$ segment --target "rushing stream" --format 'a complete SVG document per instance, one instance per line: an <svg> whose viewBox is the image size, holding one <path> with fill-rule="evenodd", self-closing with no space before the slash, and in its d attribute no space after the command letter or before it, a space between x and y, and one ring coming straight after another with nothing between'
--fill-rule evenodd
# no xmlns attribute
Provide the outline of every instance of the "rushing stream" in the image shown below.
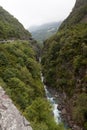
<svg viewBox="0 0 87 130"><path fill-rule="evenodd" d="M53 108L54 120L55 118L56 123L60 123L61 121L60 115L60 111L57 109L58 105L55 99L55 97L53 97L49 91L47 89L46 85L44 85L44 89L45 89L46 96L49 102L52 104ZM42 81L43 83L43 79L44 79L42 75L41 76Z"/></svg>

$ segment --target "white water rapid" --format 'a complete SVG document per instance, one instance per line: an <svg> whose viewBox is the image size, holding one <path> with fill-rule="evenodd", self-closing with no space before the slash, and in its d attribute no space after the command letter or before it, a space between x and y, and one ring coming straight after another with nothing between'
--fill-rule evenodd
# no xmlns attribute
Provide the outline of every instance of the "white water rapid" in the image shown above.
<svg viewBox="0 0 87 130"><path fill-rule="evenodd" d="M55 97L52 97L51 93L48 91L46 85L44 85L44 87L47 99L51 104L53 108L53 110L54 118L57 124L61 122L60 113L61 112L57 109L58 105L56 102ZM44 78L41 73L41 78L43 83Z"/></svg>

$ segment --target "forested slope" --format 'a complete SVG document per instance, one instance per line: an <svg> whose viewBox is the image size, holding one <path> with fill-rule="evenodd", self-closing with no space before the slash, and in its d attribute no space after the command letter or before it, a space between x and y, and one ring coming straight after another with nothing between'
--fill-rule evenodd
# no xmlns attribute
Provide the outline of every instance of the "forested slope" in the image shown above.
<svg viewBox="0 0 87 130"><path fill-rule="evenodd" d="M43 71L44 77L45 75L45 80L46 84L54 89L58 90L56 91L58 92L66 95L64 100L65 106L69 107L67 108L66 109L67 113L71 112L70 113L69 118L71 117L73 122L79 126L85 129L86 130L87 130L87 1L85 0L77 0L75 6L72 11L68 18L63 22L58 31L54 36L44 42L44 51L42 59ZM67 119L68 124L70 120L71 119Z"/></svg>
<svg viewBox="0 0 87 130"><path fill-rule="evenodd" d="M56 124L52 115L51 106L47 101L45 97L45 94L43 85L41 81L40 72L40 65L36 60L36 56L35 52L32 47L32 45L28 42L20 41L16 41L12 43L8 43L0 44L0 84L13 101L16 106L31 123L31 125L33 128L33 130L60 130L64 129Z"/></svg>
<svg viewBox="0 0 87 130"><path fill-rule="evenodd" d="M0 86L3 87L6 93L12 100L15 105L27 119L31 124L33 130L61 130L64 128L61 126L57 125L55 121L54 120L52 113L52 108L46 98L44 89L43 84L41 80L41 68L39 62L38 64L39 49L38 45L35 40L33 40L29 32L28 32L24 29L23 25L19 23L17 19L16 19L1 7L0 8L0 56ZM1 121L6 121L6 125L11 125L7 123L9 119L7 120L1 118ZM4 111L5 106L4 105L3 110ZM13 112L9 111L11 112L10 117ZM0 129L2 125L0 125ZM5 126L5 128L9 128L7 127ZM5 95L2 96L6 97Z"/></svg>
<svg viewBox="0 0 87 130"><path fill-rule="evenodd" d="M11 39L9 40L14 39L28 39L32 36L31 35L28 31L24 29L23 25L15 18L0 6L0 40Z"/></svg>

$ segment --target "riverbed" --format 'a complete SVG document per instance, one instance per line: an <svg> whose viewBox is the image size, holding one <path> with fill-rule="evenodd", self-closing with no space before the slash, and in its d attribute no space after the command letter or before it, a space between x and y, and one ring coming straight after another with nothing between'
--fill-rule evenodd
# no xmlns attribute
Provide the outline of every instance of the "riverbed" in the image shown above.
<svg viewBox="0 0 87 130"><path fill-rule="evenodd" d="M55 96L54 98L48 90L46 85L44 85L44 88L47 99L50 103L52 106L52 110L54 117L55 122L58 124L62 121L61 120L60 113L61 113L58 109L58 104L55 98ZM41 73L41 77L42 83L44 80L44 78Z"/></svg>

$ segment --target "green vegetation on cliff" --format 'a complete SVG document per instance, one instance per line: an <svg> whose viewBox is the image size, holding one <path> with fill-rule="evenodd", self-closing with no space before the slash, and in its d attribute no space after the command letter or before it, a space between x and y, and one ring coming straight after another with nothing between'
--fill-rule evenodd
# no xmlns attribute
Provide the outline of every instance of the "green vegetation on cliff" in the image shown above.
<svg viewBox="0 0 87 130"><path fill-rule="evenodd" d="M17 42L10 43L0 44L0 80L2 84L1 84L5 89L6 91L17 105L22 111L26 108L28 104L31 104L32 100L33 100L37 97L43 97L44 95L44 91L43 86L40 79L40 66L37 62L35 58L35 54L32 48L30 43L26 42L15 41Z"/></svg>
<svg viewBox="0 0 87 130"><path fill-rule="evenodd" d="M43 85L41 81L41 70L40 65L37 60L38 60L40 48L39 47L35 40L33 40L30 33L24 29L23 25L19 23L17 19L16 19L1 7L0 8L0 41L1 39L0 46L0 84L13 101L16 106L31 123L33 130L62 130L63 128L62 126L58 126L54 120L54 119L51 113L52 113L52 109L45 97L45 93ZM7 43L5 43L6 39L7 41Z"/></svg>
<svg viewBox="0 0 87 130"><path fill-rule="evenodd" d="M27 41L19 41L21 40L10 43L8 43L0 44L0 84L5 90L7 94L8 94L15 104L27 119L30 121L33 128L33 130L63 130L62 126L59 126L56 124L52 115L52 109L50 105L47 101L45 97L45 94L43 85L41 81L40 72L40 64L36 61L36 57L37 57L34 50L33 49L31 44Z"/></svg>
<svg viewBox="0 0 87 130"><path fill-rule="evenodd" d="M18 20L11 15L0 6L0 40L1 40L5 39L3 40L8 39L28 39L32 36L31 35L28 31L24 29L23 25L21 23L20 24Z"/></svg>
<svg viewBox="0 0 87 130"><path fill-rule="evenodd" d="M67 99L72 100L73 100L73 97L75 97L75 101L73 101L72 106L70 103L71 111L71 115L73 115L73 121L74 119L76 123L87 130L87 14L87 2L86 0L80 1L82 0L77 0L75 7L68 18L65 20L59 29L59 31L52 37L44 42L44 53L42 58L43 72L47 85L57 89L57 90L61 92L65 92L67 96Z"/></svg>

